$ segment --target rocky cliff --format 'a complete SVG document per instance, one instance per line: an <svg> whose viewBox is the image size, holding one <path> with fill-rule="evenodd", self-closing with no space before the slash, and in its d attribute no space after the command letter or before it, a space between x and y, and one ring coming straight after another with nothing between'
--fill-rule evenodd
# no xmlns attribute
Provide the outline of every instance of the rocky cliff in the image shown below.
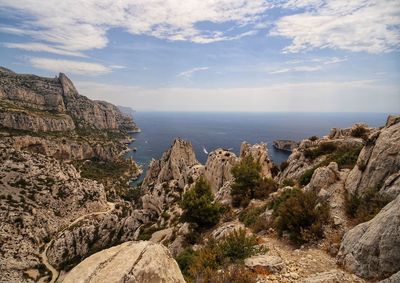
<svg viewBox="0 0 400 283"><path fill-rule="evenodd" d="M68 131L72 130L76 127L92 127L98 129L118 130L129 131L135 131L137 127L129 116L124 114L115 106L109 103L101 101L93 101L79 94L72 82L66 75L61 73L58 77L52 78L47 78L31 75L17 74L2 67L0 71L0 125L4 127L19 130L42 131Z"/></svg>
<svg viewBox="0 0 400 283"><path fill-rule="evenodd" d="M385 127L375 132L369 136L365 146L360 153L356 165L350 173L346 181L346 187L349 192L354 193L363 194L369 189L374 188L379 189L381 193L390 196L393 200L400 192L399 184L400 180L399 170L400 172L400 121L399 117L389 116Z"/></svg>
<svg viewBox="0 0 400 283"><path fill-rule="evenodd" d="M95 211L107 211L107 202L104 186L94 181L80 178L80 174L73 166L39 154L33 154L17 150L5 144L0 142L0 188L0 214L2 221L0 228L0 272L2 281L11 282L24 282L26 278L26 272L41 264L40 249L64 226L80 216ZM45 274L38 274L39 278Z"/></svg>

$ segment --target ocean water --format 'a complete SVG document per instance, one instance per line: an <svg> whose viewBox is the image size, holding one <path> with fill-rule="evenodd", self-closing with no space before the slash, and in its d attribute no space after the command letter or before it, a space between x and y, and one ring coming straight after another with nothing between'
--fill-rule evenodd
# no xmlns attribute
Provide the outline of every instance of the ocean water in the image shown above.
<svg viewBox="0 0 400 283"><path fill-rule="evenodd" d="M388 114L384 113L216 113L198 112L194 113L184 112L135 112L134 119L142 131L131 135L137 140L129 145L138 149L136 152L132 152L127 155L132 157L146 170L151 159L159 159L164 151L169 149L174 139L178 137L191 141L195 151L197 159L204 164L208 158L205 151L210 152L220 147L230 149L238 155L242 141L253 143L265 142L268 146L270 156L275 163L279 164L287 159L288 153L273 149L272 141L279 139L300 140L315 135L320 136L328 134L333 127L347 127L360 122L376 127L384 126Z"/></svg>

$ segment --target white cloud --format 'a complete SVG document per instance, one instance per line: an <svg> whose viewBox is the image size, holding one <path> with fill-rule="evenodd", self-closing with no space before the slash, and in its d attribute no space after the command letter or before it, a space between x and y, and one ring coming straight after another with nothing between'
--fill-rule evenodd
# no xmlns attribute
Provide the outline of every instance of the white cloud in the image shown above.
<svg viewBox="0 0 400 283"><path fill-rule="evenodd" d="M323 58L314 58L306 60L305 59L297 60L293 60L285 62L286 65L290 65L294 67L288 67L278 68L268 72L270 73L268 74L277 74L293 72L313 72L321 70L327 66L325 65L337 64L342 62L347 61L347 58L332 57L327 57Z"/></svg>
<svg viewBox="0 0 400 283"><path fill-rule="evenodd" d="M77 52L65 50L59 48L44 44L38 43L3 43L2 45L8 48L13 48L18 49L35 52L47 52L56 54L60 55L71 56L82 57L86 57L85 55L80 52Z"/></svg>
<svg viewBox="0 0 400 283"><path fill-rule="evenodd" d="M268 72L271 74L276 74L292 72L312 72L317 71L322 69L322 67L320 66L295 66L297 67L279 69L274 71Z"/></svg>
<svg viewBox="0 0 400 283"><path fill-rule="evenodd" d="M205 89L201 88L144 88L140 87L98 83L83 81L75 82L79 92L93 99L105 100L120 105L130 106L137 110L178 111L265 111L328 112L337 112L340 104L339 111L348 112L390 112L397 113L400 100L398 93L399 86L382 83L373 80L355 81L325 81L298 83L284 83L267 85L262 87L222 88Z"/></svg>
<svg viewBox="0 0 400 283"><path fill-rule="evenodd" d="M111 71L111 68L97 63L83 62L84 61L62 60L52 59L46 58L35 57L27 59L33 67L47 70L57 72L73 73L77 74L92 75L97 75L107 73Z"/></svg>
<svg viewBox="0 0 400 283"><path fill-rule="evenodd" d="M400 22L400 2L397 0L354 0L350 1L344 0L295 0L282 4L283 8L303 8L305 11L280 18L273 29L270 33L271 35L282 36L292 39L292 44L286 47L284 51L289 53L293 53L316 48L323 48L342 49L357 52L362 51L372 53L379 53L392 51L400 46L400 34L399 30Z"/></svg>
<svg viewBox="0 0 400 283"><path fill-rule="evenodd" d="M21 15L22 27L1 27L0 31L27 35L37 40L56 45L61 49L72 51L80 51L106 47L108 42L107 31L112 28L121 28L133 34L142 34L154 36L158 38L170 40L184 40L199 43L207 43L224 40L231 40L254 34L254 30L241 31L235 29L247 25L254 26L262 13L272 6L268 1L260 0L187 0L183 1L177 0L121 0L117 1L111 0L76 0L54 1L30 0L0 0L0 8L3 13L13 12L17 15ZM200 28L198 24L208 22L216 24L229 23L233 29L224 30Z"/></svg>
<svg viewBox="0 0 400 283"><path fill-rule="evenodd" d="M209 67L198 67L196 68L195 68L179 73L178 76L188 78L192 77L192 76L195 72L204 71L209 69Z"/></svg>

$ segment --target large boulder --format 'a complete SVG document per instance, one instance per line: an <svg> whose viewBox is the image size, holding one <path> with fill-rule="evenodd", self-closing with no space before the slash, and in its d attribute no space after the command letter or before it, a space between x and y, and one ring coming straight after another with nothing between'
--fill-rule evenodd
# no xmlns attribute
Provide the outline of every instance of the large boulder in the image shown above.
<svg viewBox="0 0 400 283"><path fill-rule="evenodd" d="M346 269L362 277L367 278L378 279L385 278L399 271L400 267L400 195L397 198L384 207L372 220L358 225L346 233L343 239L337 258L339 263Z"/></svg>
<svg viewBox="0 0 400 283"><path fill-rule="evenodd" d="M392 175L400 171L400 117L390 116L384 128L377 132L375 132L369 136L366 146L361 151L357 161L357 164L350 173L346 181L346 188L349 192L354 193L362 194L370 188L382 189L386 179ZM396 196L396 194L392 194L392 198Z"/></svg>
<svg viewBox="0 0 400 283"><path fill-rule="evenodd" d="M87 258L70 271L63 280L64 283L89 282L137 282L158 283L162 282L181 283L185 282L178 265L164 246L155 243L142 241L140 242L127 242L117 246L99 252Z"/></svg>

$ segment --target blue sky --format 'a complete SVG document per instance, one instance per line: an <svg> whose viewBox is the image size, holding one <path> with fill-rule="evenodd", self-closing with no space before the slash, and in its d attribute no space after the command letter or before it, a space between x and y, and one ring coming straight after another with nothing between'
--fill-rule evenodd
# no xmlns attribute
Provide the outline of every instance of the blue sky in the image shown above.
<svg viewBox="0 0 400 283"><path fill-rule="evenodd" d="M400 2L396 0L288 0L184 0L90 0L82 1L0 0L0 51L1 65L20 73L30 73L53 77L62 71L71 77L81 94L139 110L182 111L256 111L335 112L400 112Z"/></svg>

